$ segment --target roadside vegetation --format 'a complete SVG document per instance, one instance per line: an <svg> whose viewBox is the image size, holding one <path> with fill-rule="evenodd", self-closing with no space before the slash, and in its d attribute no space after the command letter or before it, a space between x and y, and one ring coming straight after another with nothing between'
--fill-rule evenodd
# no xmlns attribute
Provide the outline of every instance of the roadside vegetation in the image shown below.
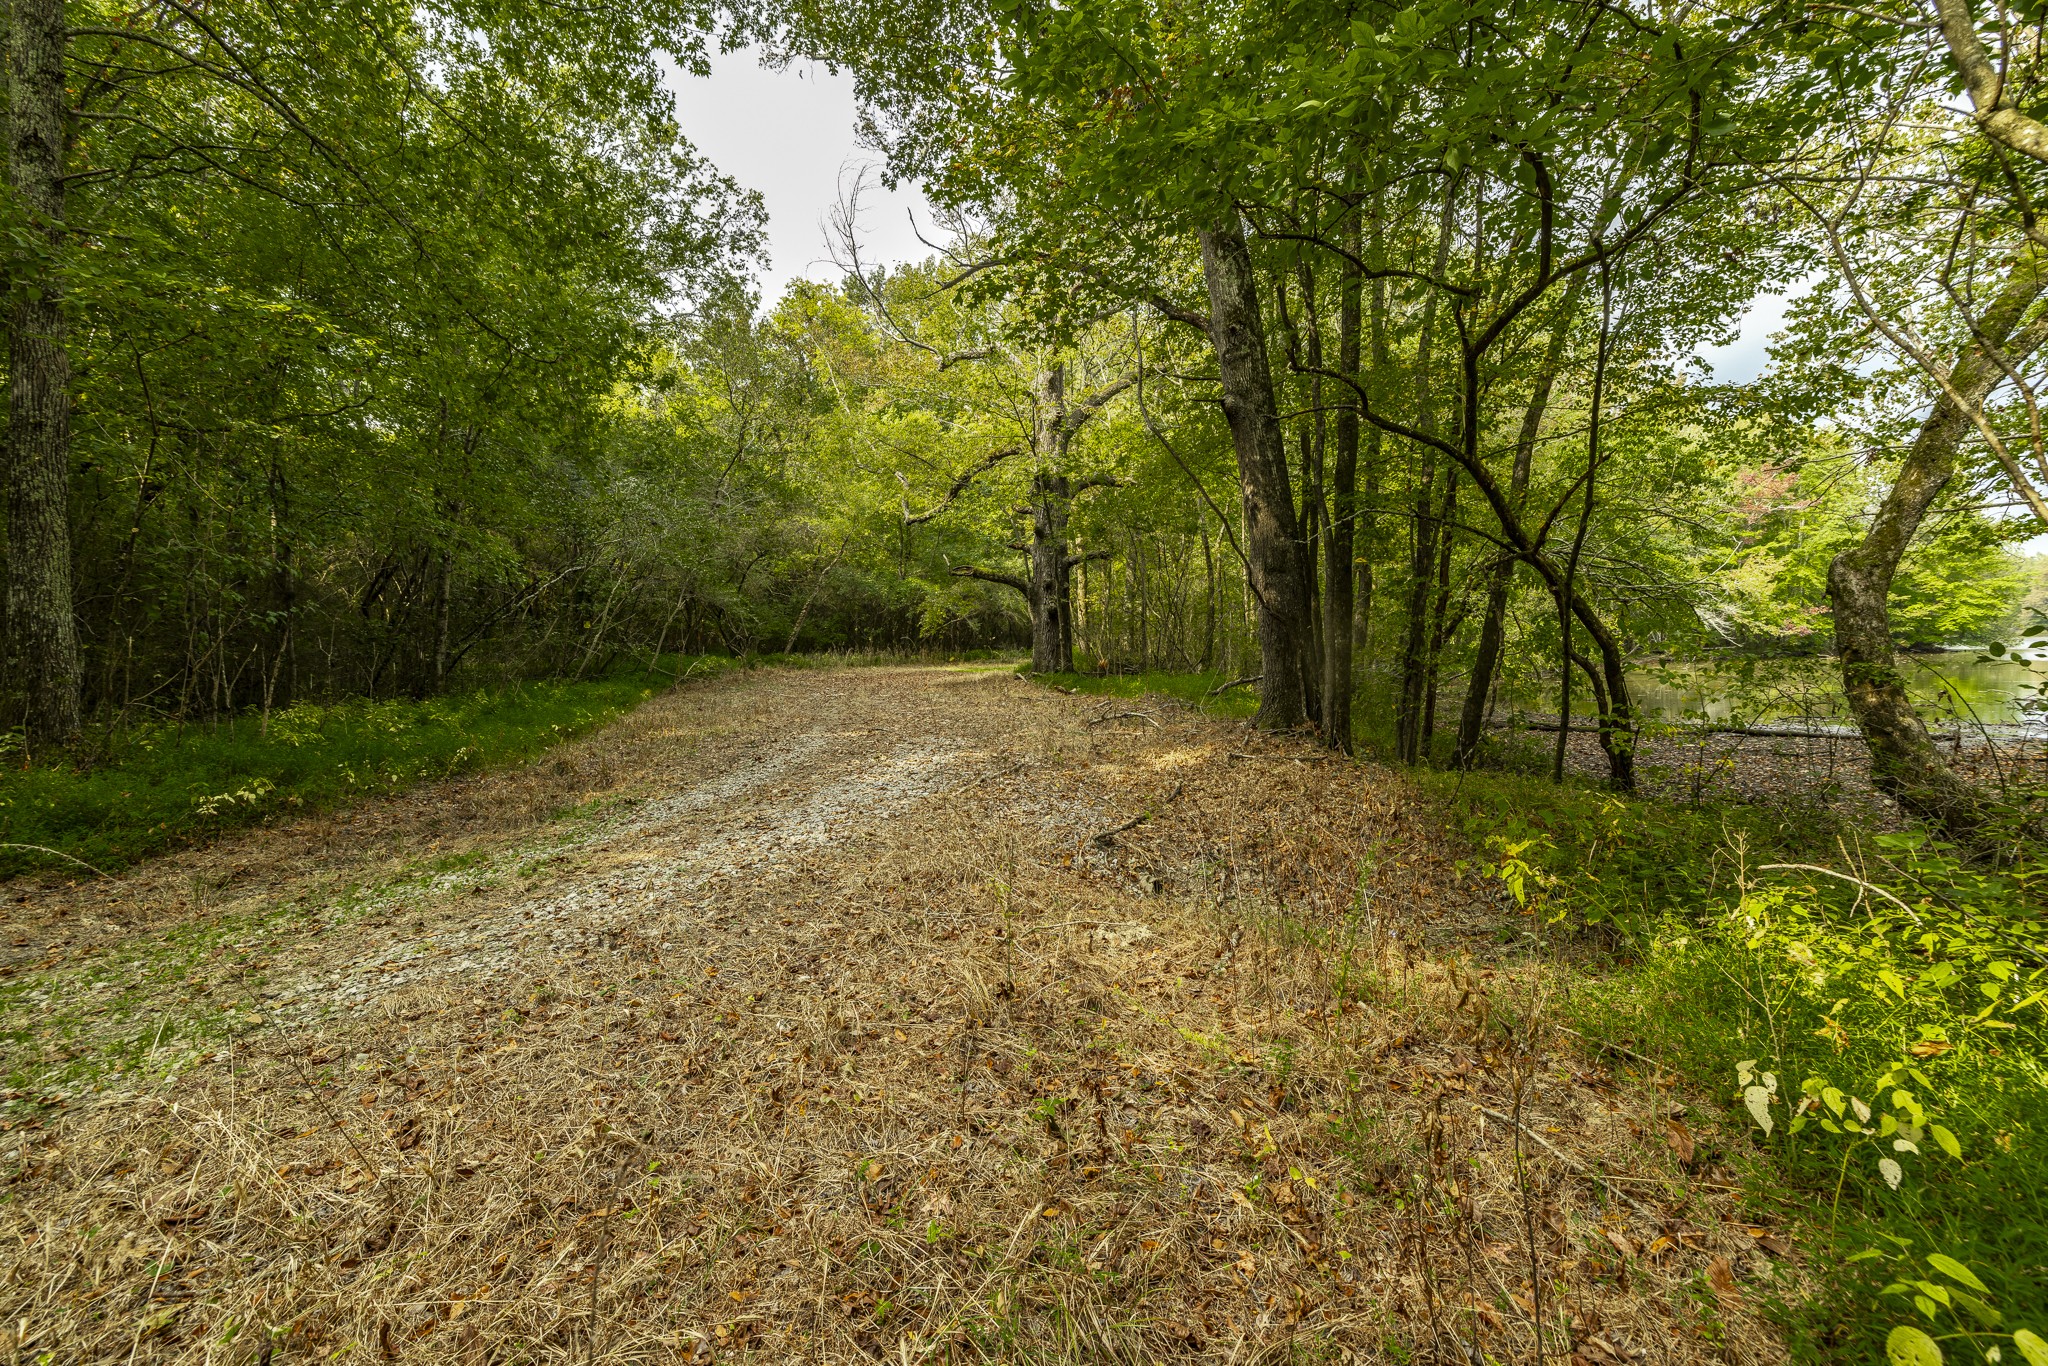
<svg viewBox="0 0 2048 1366"><path fill-rule="evenodd" d="M69 878L112 872L148 856L207 840L237 828L310 814L429 781L516 763L607 722L683 677L703 677L734 665L726 657L667 658L654 670L635 669L604 678L519 683L424 699L342 699L329 704L301 703L271 714L242 714L208 722L131 724L105 733L100 747L37 762L20 756L0 772L0 877L34 873Z"/></svg>
<svg viewBox="0 0 2048 1366"><path fill-rule="evenodd" d="M1850 1359L1883 1357L1891 1330L1903 1321L1988 1360L2021 1355L2048 1332L2048 1167L2041 1122L2048 1011L2048 860L2014 828L2016 858L1989 867L1918 831L1869 831L1813 803L1681 802L1618 795L1583 777L1555 784L1533 737L1486 769L1412 775L1440 821L1461 838L1470 875L1500 885L1518 913L1502 924L1503 943L1560 967L1570 981L1562 1014L1589 1048L1643 1077L1673 1082L1751 1140L1731 1148L1749 1200L1792 1221L1818 1295L1780 1301L1775 1311L1802 1350ZM1236 717L1252 709L1221 675L1059 676L1054 687L1133 700L1156 694ZM1683 1119L1670 1120L1664 1138L1688 1168L1707 1159Z"/></svg>

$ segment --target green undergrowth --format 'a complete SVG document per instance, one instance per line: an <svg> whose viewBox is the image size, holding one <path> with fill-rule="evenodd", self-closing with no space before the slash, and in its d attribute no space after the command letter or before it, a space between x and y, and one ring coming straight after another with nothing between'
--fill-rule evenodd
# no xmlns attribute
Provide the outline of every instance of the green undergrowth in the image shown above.
<svg viewBox="0 0 2048 1366"><path fill-rule="evenodd" d="M1509 766L1460 774L1419 768L1412 778L1469 850L1468 870L1501 881L1574 966L1568 1021L1591 1041L1657 1060L1730 1118L1744 1137L1701 1162L1724 1162L1741 1175L1750 1199L1795 1231L1814 1295L1776 1308L1801 1359L2048 1366L2048 937L2048 862L2036 840L2015 835L2009 865L1989 869L1920 834L1871 832L1819 806L1694 803L1617 796L1581 779L1559 785L1522 771ZM1128 697L1157 692L1245 716L1254 703L1241 692L1220 705L1205 694L1220 679L1152 675L1049 680L1074 691Z"/></svg>
<svg viewBox="0 0 2048 1366"><path fill-rule="evenodd" d="M1478 869L1505 882L1581 963L1571 1021L1586 1036L1654 1059L1715 1099L1748 1137L1725 1154L1760 1204L1773 1205L1799 1232L1818 1294L1781 1312L1801 1354L1811 1359L1932 1361L1931 1344L1947 1362L2048 1363L2048 1260L2048 1164L2041 1121L2048 1096L2048 863L2035 858L1992 871L1923 836L1862 830L1818 810L1648 801L1506 773L1418 775L1464 836Z"/></svg>
<svg viewBox="0 0 2048 1366"><path fill-rule="evenodd" d="M662 669L577 681L532 682L428 699L304 703L263 716L245 715L210 724L143 723L104 736L89 759L18 763L0 772L0 846L0 876L116 870L153 854L206 841L227 831L394 792L414 784L521 761L613 719L677 680L702 678L737 664L728 658L662 660Z"/></svg>
<svg viewBox="0 0 2048 1366"><path fill-rule="evenodd" d="M1199 706L1220 716L1249 717L1256 711L1257 694L1245 688L1230 689L1219 695L1212 695L1217 688L1231 680L1225 675L1213 673L1187 674L1148 672L1136 674L1091 674L1073 673L1033 675L1037 680L1067 692L1084 695L1137 699L1149 694L1170 697Z"/></svg>

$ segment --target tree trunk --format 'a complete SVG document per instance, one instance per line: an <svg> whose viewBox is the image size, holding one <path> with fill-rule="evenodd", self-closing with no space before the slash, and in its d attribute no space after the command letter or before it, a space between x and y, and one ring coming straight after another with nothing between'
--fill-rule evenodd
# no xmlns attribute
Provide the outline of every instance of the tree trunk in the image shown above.
<svg viewBox="0 0 2048 1366"><path fill-rule="evenodd" d="M1203 643L1200 666L1202 672L1207 673L1213 668L1218 610L1218 588L1216 578L1216 565L1211 538L1207 528L1205 508L1196 507L1205 569L1205 607Z"/></svg>
<svg viewBox="0 0 2048 1366"><path fill-rule="evenodd" d="M1424 757L1422 731L1429 637L1428 613L1430 580L1435 566L1434 477L1436 451L1431 444L1417 445L1419 463L1414 500L1408 599L1400 663L1399 693L1396 714L1396 751L1400 761L1414 765ZM1424 303L1415 359L1416 429L1428 438L1437 435L1438 425L1432 391L1434 326L1439 305L1439 294L1433 289ZM1432 273L1441 279L1447 269L1456 202L1456 183L1445 191Z"/></svg>
<svg viewBox="0 0 2048 1366"><path fill-rule="evenodd" d="M63 246L68 107L65 80L66 30L62 0L12 0L10 32L11 130L8 173L15 196L29 217L33 243L14 263L15 304L11 322L8 454L8 629L12 672L26 699L26 730L33 743L64 743L74 736L81 725L81 659L74 616L69 507L71 371L62 301L62 279L54 263Z"/></svg>
<svg viewBox="0 0 2048 1366"><path fill-rule="evenodd" d="M290 489L281 464L273 451L268 480L269 515L271 539L269 640L270 656L263 705L266 716L271 709L289 707L296 696L296 648L295 644L296 582L288 529Z"/></svg>
<svg viewBox="0 0 2048 1366"><path fill-rule="evenodd" d="M1355 394L1339 406L1335 421L1335 459L1330 478L1330 522L1326 545L1323 700L1325 742L1347 754L1353 749L1351 712L1354 647L1354 578L1357 463L1361 423ZM1360 364L1361 276L1355 261L1345 262L1339 285L1338 364L1340 372L1357 382ZM1351 233L1354 249L1358 234Z"/></svg>
<svg viewBox="0 0 2048 1366"><path fill-rule="evenodd" d="M1470 766L1482 741L1491 693L1498 675L1504 643L1506 614L1516 560L1504 556L1490 574L1487 599L1471 676L1462 710L1454 763L1461 768ZM1533 466L1533 455L1569 334L1580 277L1575 277L1567 290L1561 314L1551 336L1546 357L1519 429L1508 495L1518 516L1523 509Z"/></svg>
<svg viewBox="0 0 2048 1366"><path fill-rule="evenodd" d="M1458 483L1456 466L1446 468L1446 482L1442 510L1437 519L1438 562L1435 572L1437 591L1432 613L1424 673L1425 691L1418 746L1421 755L1428 757L1433 743L1442 655L1459 623L1451 618L1450 607L1454 542L1451 529L1454 521Z"/></svg>
<svg viewBox="0 0 2048 1366"><path fill-rule="evenodd" d="M1361 520L1365 544L1355 553L1359 563L1359 583L1355 625L1358 649L1369 662L1373 659L1371 629L1376 586L1372 557L1378 546L1378 507L1382 487L1384 435L1377 425L1369 425L1364 432L1363 501L1368 510ZM1370 386L1387 373L1390 356L1386 279L1375 278L1369 288L1367 325L1370 347L1367 359L1371 368ZM1382 222L1376 210L1374 229L1374 261L1383 265L1384 248Z"/></svg>
<svg viewBox="0 0 2048 1366"><path fill-rule="evenodd" d="M1311 655L1311 611L1283 439L1278 416L1255 275L1244 236L1234 223L1201 233L1200 246L1210 307L1210 334L1218 365L1223 409L1232 433L1239 471L1250 589L1257 600L1258 635L1263 676L1255 724L1266 729L1291 729L1319 714Z"/></svg>
<svg viewBox="0 0 2048 1366"><path fill-rule="evenodd" d="M445 548L440 551L435 597L434 639L432 657L432 693L439 694L445 686L450 665L453 583L453 555Z"/></svg>
<svg viewBox="0 0 2048 1366"><path fill-rule="evenodd" d="M1063 657L1065 603L1066 533L1070 495L1069 480L1063 475L1042 472L1034 478L1031 496L1033 527L1030 557L1028 602L1032 620L1032 668L1034 672L1064 672L1070 670L1071 660Z"/></svg>
<svg viewBox="0 0 2048 1366"><path fill-rule="evenodd" d="M1829 567L1828 588L1845 695L1870 752L1873 784L1912 814L1961 843L1979 839L1989 813L1989 796L1946 766L1911 703L1896 664L1888 606L1889 591L1897 569L1930 505L1955 474L1959 443L1974 428L1968 408L1979 408L2006 375L1993 354L1999 350L2015 366L2039 343L2039 330L2030 327L2016 343L2013 335L2044 289L2043 260L2031 249L2020 254L2005 285L1980 322L1980 340L1966 348L1951 373L1951 384L1970 407L1960 407L1944 394L1925 419L1863 541L1837 555Z"/></svg>

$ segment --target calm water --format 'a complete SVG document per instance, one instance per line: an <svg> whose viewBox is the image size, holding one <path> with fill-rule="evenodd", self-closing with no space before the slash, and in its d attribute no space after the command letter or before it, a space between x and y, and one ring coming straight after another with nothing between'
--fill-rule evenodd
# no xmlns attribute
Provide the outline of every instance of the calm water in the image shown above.
<svg viewBox="0 0 2048 1366"><path fill-rule="evenodd" d="M1754 660L1743 664L1646 664L1630 670L1637 701L1646 713L1670 719L1701 716L1720 723L1746 725L1797 718L1847 719L1833 659ZM2048 658L2030 664L2005 660L1981 661L1981 650L1899 656L1900 668L1928 720L2022 727L2030 731L2048 730L2048 712L2041 708L2042 688L2048 684ZM1555 712L1554 684L1514 688L1511 701L1528 710Z"/></svg>

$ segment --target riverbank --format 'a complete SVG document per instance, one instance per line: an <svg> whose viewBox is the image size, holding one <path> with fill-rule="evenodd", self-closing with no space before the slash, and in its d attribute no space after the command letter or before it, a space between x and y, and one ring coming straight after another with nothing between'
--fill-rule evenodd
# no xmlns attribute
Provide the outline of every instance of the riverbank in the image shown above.
<svg viewBox="0 0 2048 1366"><path fill-rule="evenodd" d="M1701 805L1734 801L1770 807L1789 805L1832 808L1851 821L1886 830L1900 828L1905 820L1895 803L1871 787L1868 750L1859 733L1846 729L1838 734L1740 734L1651 725L1638 740L1638 780L1642 797ZM2048 739L2036 736L1952 733L1939 747L1954 770L1990 790L2014 795L2048 786ZM1525 724L1552 726L1549 730L1518 728L1496 731L1493 738L1508 768L1546 772L1557 740L1554 716L1531 716ZM1568 772L1604 781L1608 762L1595 733L1574 727L1565 751Z"/></svg>

